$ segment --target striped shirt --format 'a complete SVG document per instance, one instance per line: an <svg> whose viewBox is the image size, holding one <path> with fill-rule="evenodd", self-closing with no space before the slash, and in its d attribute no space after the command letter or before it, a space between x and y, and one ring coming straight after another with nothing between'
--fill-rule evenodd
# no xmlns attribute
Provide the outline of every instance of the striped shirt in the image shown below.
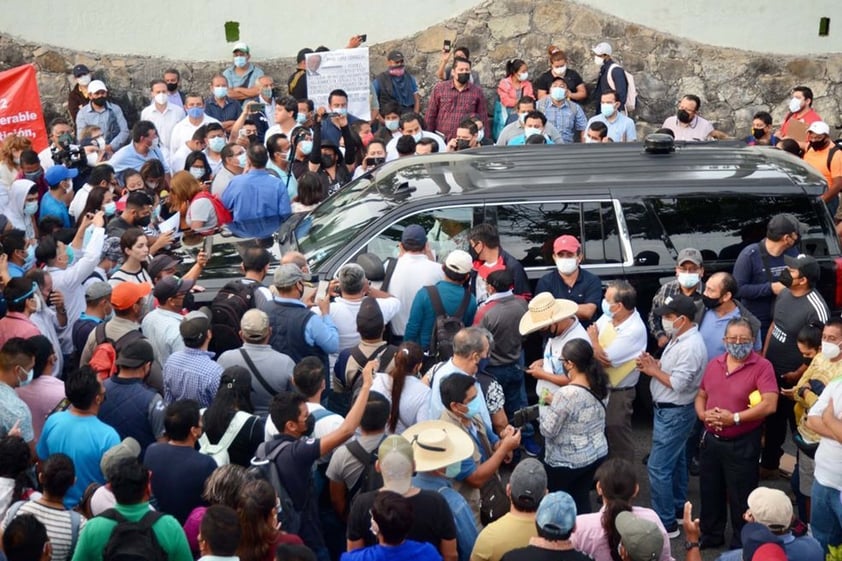
<svg viewBox="0 0 842 561"><path fill-rule="evenodd" d="M803 327L811 322L817 322L826 323L829 317L828 307L820 293L812 288L809 292L796 297L789 289L785 289L776 297L773 313L773 319L766 357L773 365L777 376L797 370L802 366L803 357L797 346L796 340L798 333Z"/></svg>
<svg viewBox="0 0 842 561"><path fill-rule="evenodd" d="M72 533L72 516L78 516L80 520L78 532L80 533L86 522L86 518L80 514L73 513L69 510L43 505L33 500L26 502L18 508L15 517L24 514L31 514L45 526L49 540L52 545L52 561L66 561L70 559L72 554L72 549L75 545ZM2 530L5 531L12 518L11 507L2 523Z"/></svg>

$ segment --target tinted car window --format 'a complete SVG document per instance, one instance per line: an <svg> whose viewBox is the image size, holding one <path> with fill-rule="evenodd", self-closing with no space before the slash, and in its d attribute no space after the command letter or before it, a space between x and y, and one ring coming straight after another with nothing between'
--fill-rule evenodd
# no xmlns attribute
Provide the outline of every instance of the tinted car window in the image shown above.
<svg viewBox="0 0 842 561"><path fill-rule="evenodd" d="M577 202L567 203L532 203L497 205L488 208L488 219L495 222L500 235L502 247L521 262L524 267L543 267L552 265L552 244L555 238L564 234L572 235L581 240L581 204Z"/></svg>
<svg viewBox="0 0 842 561"><path fill-rule="evenodd" d="M584 264L622 263L623 261L620 238L614 206L612 202L587 202L583 204L584 245Z"/></svg>

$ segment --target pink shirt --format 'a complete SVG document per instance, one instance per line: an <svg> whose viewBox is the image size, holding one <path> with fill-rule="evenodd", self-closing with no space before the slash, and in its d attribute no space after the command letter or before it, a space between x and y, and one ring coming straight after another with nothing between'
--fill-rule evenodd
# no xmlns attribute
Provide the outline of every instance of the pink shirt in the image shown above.
<svg viewBox="0 0 842 561"><path fill-rule="evenodd" d="M760 393L778 393L778 387L772 364L753 350L746 361L733 372L727 374L727 354L722 354L709 362L702 379L700 389L707 393L706 411L717 407L733 412L739 412L749 408L749 395L757 389ZM712 433L728 439L744 435L758 428L762 424L762 420L744 422L737 426L726 427L714 433L713 428L706 425L706 429Z"/></svg>
<svg viewBox="0 0 842 561"><path fill-rule="evenodd" d="M24 313L18 312L8 312L0 321L0 348L8 340L14 337L28 338L42 334L37 327Z"/></svg>
<svg viewBox="0 0 842 561"><path fill-rule="evenodd" d="M585 514L577 516L575 529L571 536L571 540L574 548L590 556L596 560L610 560L611 556L607 536L602 526L601 519L604 507L595 513ZM656 523L664 538L664 545L658 561L674 561L671 555L670 540L663 525L655 511L645 507L632 507L632 513L639 518Z"/></svg>
<svg viewBox="0 0 842 561"><path fill-rule="evenodd" d="M18 396L31 410L34 438L37 442L40 437L47 415L53 411L57 404L65 398L64 382L50 375L41 375L28 385L19 387L16 390Z"/></svg>

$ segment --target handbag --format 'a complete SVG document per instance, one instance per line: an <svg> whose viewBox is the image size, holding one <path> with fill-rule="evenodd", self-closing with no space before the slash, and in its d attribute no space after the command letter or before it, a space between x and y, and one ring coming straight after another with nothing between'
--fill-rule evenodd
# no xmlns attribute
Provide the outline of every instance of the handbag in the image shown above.
<svg viewBox="0 0 842 561"><path fill-rule="evenodd" d="M498 473L494 473L490 479L480 488L480 521L484 527L497 520L510 511L510 501L506 492L506 487L500 478ZM483 446L488 457L494 454L487 437L483 432L479 432Z"/></svg>

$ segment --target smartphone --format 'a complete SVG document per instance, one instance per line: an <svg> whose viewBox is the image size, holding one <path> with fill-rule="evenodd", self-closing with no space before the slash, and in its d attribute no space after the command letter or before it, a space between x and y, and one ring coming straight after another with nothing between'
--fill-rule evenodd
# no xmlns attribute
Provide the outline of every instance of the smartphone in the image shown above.
<svg viewBox="0 0 842 561"><path fill-rule="evenodd" d="M245 129L240 129L238 132L238 137L241 138L247 136Z"/></svg>
<svg viewBox="0 0 842 561"><path fill-rule="evenodd" d="M252 102L249 106L251 112L253 113L265 110L266 104L264 103Z"/></svg>
<svg viewBox="0 0 842 561"><path fill-rule="evenodd" d="M213 246L213 237L209 235L209 236L205 237L203 244L203 250L207 255L209 259L212 254Z"/></svg>
<svg viewBox="0 0 842 561"><path fill-rule="evenodd" d="M451 41L449 40L444 40L443 45L443 51L449 53L451 50Z"/></svg>
<svg viewBox="0 0 842 561"><path fill-rule="evenodd" d="M363 44L364 43L367 41L367 34L361 34L360 36L359 34L360 40Z"/></svg>

